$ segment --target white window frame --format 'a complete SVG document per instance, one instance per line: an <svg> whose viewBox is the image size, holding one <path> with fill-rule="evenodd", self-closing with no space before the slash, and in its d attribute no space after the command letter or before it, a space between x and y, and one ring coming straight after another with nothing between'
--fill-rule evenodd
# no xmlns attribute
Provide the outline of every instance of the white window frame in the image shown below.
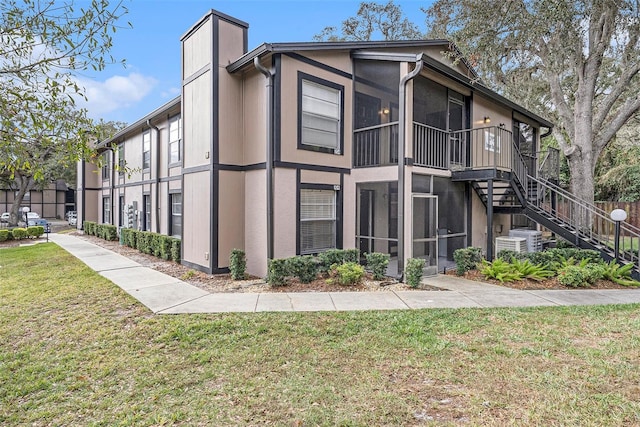
<svg viewBox="0 0 640 427"><path fill-rule="evenodd" d="M151 163L151 132L152 131L148 130L142 133L142 167L144 171L150 169Z"/></svg>
<svg viewBox="0 0 640 427"><path fill-rule="evenodd" d="M313 254L337 247L337 193L335 190L321 189L303 189L300 189L300 233L299 237L300 241L300 254ZM318 242L314 241L314 237L321 236L322 227L331 226L331 242L323 244L317 244ZM320 229L305 230L315 225Z"/></svg>
<svg viewBox="0 0 640 427"><path fill-rule="evenodd" d="M340 85L301 73L299 87L300 93L299 148L313 149L317 151L330 152L341 154L343 139L343 98L344 88Z"/></svg>
<svg viewBox="0 0 640 427"><path fill-rule="evenodd" d="M181 156L182 144L182 121L181 116L177 116L169 120L169 143L168 150L169 164L174 164L178 163L182 160ZM175 158L173 147L177 148Z"/></svg>

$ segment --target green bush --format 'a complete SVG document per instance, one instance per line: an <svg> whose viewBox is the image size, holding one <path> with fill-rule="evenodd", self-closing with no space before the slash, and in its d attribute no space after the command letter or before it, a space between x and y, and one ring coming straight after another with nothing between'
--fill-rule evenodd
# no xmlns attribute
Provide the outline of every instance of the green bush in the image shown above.
<svg viewBox="0 0 640 427"><path fill-rule="evenodd" d="M318 270L318 264L313 256L309 255L304 256L298 256L287 258L287 270L289 274L298 278L303 283L309 283L317 278Z"/></svg>
<svg viewBox="0 0 640 427"><path fill-rule="evenodd" d="M492 279L500 281L501 283L522 280L524 276L514 267L514 265L499 258L496 258L493 262L483 261L479 272L488 279Z"/></svg>
<svg viewBox="0 0 640 427"><path fill-rule="evenodd" d="M181 240L177 238L171 238L171 259L175 262L179 263L181 260Z"/></svg>
<svg viewBox="0 0 640 427"><path fill-rule="evenodd" d="M141 232L132 229L129 235L129 239L128 246L129 246L135 249L138 249L138 240L141 239L139 236Z"/></svg>
<svg viewBox="0 0 640 427"><path fill-rule="evenodd" d="M332 265L337 264L342 264L348 262L353 262L358 263L359 259L359 249L330 249L326 251L318 254L319 265L318 267L319 271L323 273L329 271Z"/></svg>
<svg viewBox="0 0 640 427"><path fill-rule="evenodd" d="M629 263L624 265L619 265L614 259L607 264L603 264L603 278L624 286L631 286L636 287L640 286L640 282L634 280L631 276L631 271L634 265L633 263Z"/></svg>
<svg viewBox="0 0 640 427"><path fill-rule="evenodd" d="M287 281L288 271L288 264L287 259L273 259L268 261L268 266L267 283L273 287L286 285Z"/></svg>
<svg viewBox="0 0 640 427"><path fill-rule="evenodd" d="M90 235L95 235L97 223L92 221L84 221L83 223L83 227L85 234Z"/></svg>
<svg viewBox="0 0 640 427"><path fill-rule="evenodd" d="M383 280L389 263L390 258L390 254L384 254L376 252L368 253L365 255L368 269L373 273L373 279L378 280Z"/></svg>
<svg viewBox="0 0 640 427"><path fill-rule="evenodd" d="M342 264L335 264L332 268L332 276L336 278L341 285L352 285L360 282L363 277L365 273L364 267L357 263L351 262L347 262Z"/></svg>
<svg viewBox="0 0 640 427"><path fill-rule="evenodd" d="M12 229L12 234L14 239L17 240L21 240L26 238L27 236L27 229L19 227L17 227Z"/></svg>
<svg viewBox="0 0 640 427"><path fill-rule="evenodd" d="M160 248L159 251L159 257L165 260L169 260L173 257L171 255L172 237L164 235L159 235L158 243Z"/></svg>
<svg viewBox="0 0 640 427"><path fill-rule="evenodd" d="M416 258L412 258L407 261L405 272L405 278L406 282L410 287L415 288L419 286L423 275L423 272L426 262L424 259Z"/></svg>
<svg viewBox="0 0 640 427"><path fill-rule="evenodd" d="M3 242L9 240L9 230L3 229L1 230L0 231L0 242Z"/></svg>
<svg viewBox="0 0 640 427"><path fill-rule="evenodd" d="M101 229L101 237L105 240L111 241L115 241L118 240L118 234L117 226L108 224L102 224L100 225Z"/></svg>
<svg viewBox="0 0 640 427"><path fill-rule="evenodd" d="M497 255L497 259L498 257L504 261L510 262L513 260L521 260L528 259L528 254L526 253L522 253L511 250L503 249L505 250L500 250Z"/></svg>
<svg viewBox="0 0 640 427"><path fill-rule="evenodd" d="M481 248L475 247L468 247L455 250L453 255L456 266L456 275L462 275L466 272L477 268L478 263L482 262L483 256L482 258Z"/></svg>
<svg viewBox="0 0 640 427"><path fill-rule="evenodd" d="M574 245L570 242L564 239L560 238L559 237L556 243L556 248L562 249L567 248L575 248L575 245Z"/></svg>
<svg viewBox="0 0 640 427"><path fill-rule="evenodd" d="M526 258L526 260L512 259L510 263L515 271L516 271L524 278L538 281L542 281L554 276L556 271L547 268L542 265L534 264Z"/></svg>
<svg viewBox="0 0 640 427"><path fill-rule="evenodd" d="M44 233L44 227L42 226L29 226L31 227L27 227L27 233L29 237L32 237L37 238L43 235Z"/></svg>
<svg viewBox="0 0 640 427"><path fill-rule="evenodd" d="M243 280L246 275L246 255L244 251L239 249L232 249L230 256L230 273L233 280Z"/></svg>
<svg viewBox="0 0 640 427"><path fill-rule="evenodd" d="M577 265L568 265L558 270L558 281L565 286L576 288L579 287L588 287L591 285L588 281L588 273L586 269Z"/></svg>

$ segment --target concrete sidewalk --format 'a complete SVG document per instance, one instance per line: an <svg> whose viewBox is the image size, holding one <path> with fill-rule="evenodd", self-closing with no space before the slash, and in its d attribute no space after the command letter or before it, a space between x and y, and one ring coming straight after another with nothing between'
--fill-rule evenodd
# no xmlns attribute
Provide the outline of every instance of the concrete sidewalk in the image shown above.
<svg viewBox="0 0 640 427"><path fill-rule="evenodd" d="M442 289L442 291L412 291L301 293L210 293L177 279L141 265L127 258L78 238L64 234L51 234L49 238L103 276L110 280L154 312L160 314L285 311L336 311L487 307L516 307L640 303L640 290L546 290L524 291L442 275L422 279L424 284Z"/></svg>

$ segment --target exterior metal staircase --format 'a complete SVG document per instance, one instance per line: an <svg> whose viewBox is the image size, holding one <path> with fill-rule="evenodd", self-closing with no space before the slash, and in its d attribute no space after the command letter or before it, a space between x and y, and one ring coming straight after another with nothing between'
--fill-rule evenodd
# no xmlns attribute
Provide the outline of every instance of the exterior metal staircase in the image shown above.
<svg viewBox="0 0 640 427"><path fill-rule="evenodd" d="M460 170L452 170L452 180L469 182L487 209L489 218L493 213L522 214L566 240L581 248L599 251L605 260L611 260L617 258L614 250L616 224L606 212L594 205L579 199L574 195L555 184L552 179L557 178L558 150L549 150L535 174L530 174L523 157L513 143L510 147L503 143L503 154L495 154L490 161L474 159L470 156L466 167ZM620 226L620 250L618 256L620 262L634 264L633 276L636 280L640 280L640 229L624 222ZM470 133L466 139L470 144L469 153L480 153L488 144Z"/></svg>

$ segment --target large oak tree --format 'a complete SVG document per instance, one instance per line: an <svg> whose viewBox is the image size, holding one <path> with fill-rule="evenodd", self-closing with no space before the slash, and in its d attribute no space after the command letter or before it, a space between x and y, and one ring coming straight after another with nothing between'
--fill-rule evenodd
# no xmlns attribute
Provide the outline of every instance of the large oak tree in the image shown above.
<svg viewBox="0 0 640 427"><path fill-rule="evenodd" d="M448 38L455 42L466 57L470 58L486 83L541 114L551 116L557 124L552 133L569 161L572 192L582 199L592 203L594 196L594 173L599 156L619 131L640 110L640 16L638 0L486 0L481 2L473 0L436 0L426 11L430 36Z"/></svg>
<svg viewBox="0 0 640 427"><path fill-rule="evenodd" d="M11 222L15 224L17 220L16 214L25 193L36 186L42 186L56 178L62 169L73 167L79 158L91 158L92 151L90 142L98 133L92 121L87 118L86 111L76 108L76 99L84 95L84 88L77 86L76 73L89 70L100 71L108 64L116 62L109 54L117 22L126 12L120 1L96 0L82 2L42 0L5 0L0 3L0 177L17 185L17 197L11 210Z"/></svg>

